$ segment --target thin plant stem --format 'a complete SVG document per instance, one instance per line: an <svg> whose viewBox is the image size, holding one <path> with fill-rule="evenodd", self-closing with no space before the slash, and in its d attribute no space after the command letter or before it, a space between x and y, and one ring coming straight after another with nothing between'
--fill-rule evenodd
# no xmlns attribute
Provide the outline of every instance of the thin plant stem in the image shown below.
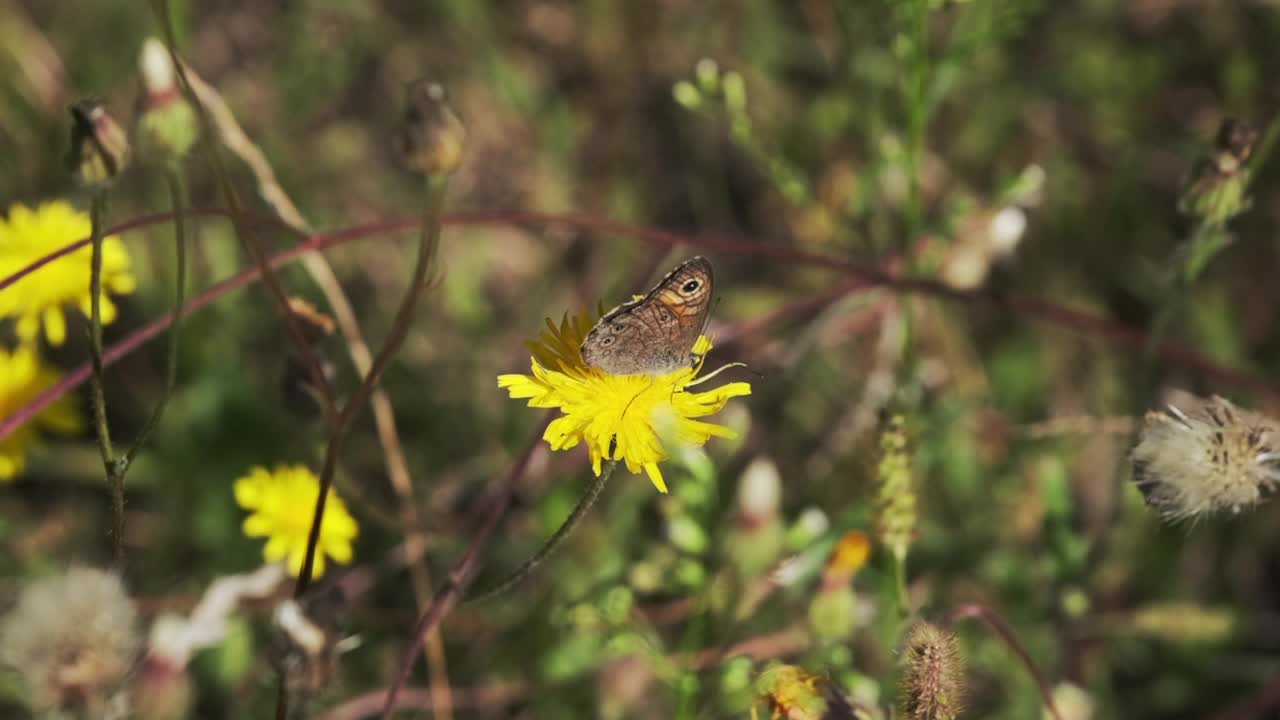
<svg viewBox="0 0 1280 720"><path fill-rule="evenodd" d="M99 189L94 191L91 208L91 228L90 323L90 355L93 373L92 384L94 423L104 469L110 476L114 462L114 451L105 410L105 398L103 378L103 326L101 318L101 283L104 237L102 231L102 225L106 210L106 190Z"/></svg>
<svg viewBox="0 0 1280 720"><path fill-rule="evenodd" d="M408 681L421 645L444 617L455 607L479 568L480 556L491 540L499 523L509 507L517 484L541 443L542 436L554 414L548 411L524 450L509 471L485 521L470 542L467 551L451 570L445 581L436 592L431 603L418 620L401 660L395 681L388 687L381 715L384 720L389 720L397 705L397 697Z"/></svg>
<svg viewBox="0 0 1280 720"><path fill-rule="evenodd" d="M230 209L233 228L244 249L261 271L263 280L284 321L287 333L299 354L317 391L323 414L331 427L337 422L332 390L313 347L307 340L297 320L289 309L288 298L265 253L252 233L243 224L239 199L217 147L208 139L203 145L210 165ZM184 96L195 110L200 122L203 135L206 139L214 137L213 123L187 75L183 64L177 54L176 34L167 0L152 0L152 6L163 31L167 48Z"/></svg>
<svg viewBox="0 0 1280 720"><path fill-rule="evenodd" d="M438 246L441 227L441 215L448 182L447 175L428 175L425 187L418 256L407 290L395 317L389 334L360 385L339 412L332 426L319 478L319 487L303 562L294 591L295 599L303 596L310 584L327 500L348 431L357 413L368 401L390 361L407 335L419 299L427 284L427 276ZM285 678L281 675L277 696L276 719L287 719L289 701Z"/></svg>
<svg viewBox="0 0 1280 720"><path fill-rule="evenodd" d="M102 231L107 205L107 190L99 187L93 193L91 209L90 330L90 354L92 370L92 397L95 433L109 490L112 519L112 554L114 565L121 567L124 561L124 480L120 465L116 460L107 417L104 384L103 326L101 316L102 274L104 235Z"/></svg>
<svg viewBox="0 0 1280 720"><path fill-rule="evenodd" d="M177 162L167 164L165 176L173 207L175 235L175 294L172 314L173 320L169 328L165 378L160 397L136 439L121 461L121 475L126 472L159 423L176 384L180 343L180 329L185 299L186 265L186 238L183 208L185 191L181 168Z"/></svg>
<svg viewBox="0 0 1280 720"><path fill-rule="evenodd" d="M906 556L895 553L893 557L893 570L895 599L898 606L900 618L904 619L910 615L909 602L906 581Z"/></svg>
<svg viewBox="0 0 1280 720"><path fill-rule="evenodd" d="M967 604L956 608L946 616L946 625L953 625L961 619L978 619L991 628L1020 661L1035 683L1045 707L1055 720L1064 720L1053 699L1051 686L1019 639L1016 633L998 613L984 606L975 604Z"/></svg>
<svg viewBox="0 0 1280 720"><path fill-rule="evenodd" d="M281 185L264 153L250 139L217 89L203 80L192 68L186 68L187 79L205 107L223 145L244 163L256 180L259 194L284 224L303 236L313 235L315 231ZM382 447L389 480L399 500L400 510L399 524L408 539L409 573L418 610L424 609L431 596L431 580L427 567L417 559L423 556L427 544L418 518L413 493L413 482L397 429L393 406L384 389L376 385L370 400L378 437ZM358 375L363 376L372 368L373 356L364 338L352 305L331 266L320 252L313 250L302 255L301 263L323 294L346 342ZM441 720L452 720L452 709L445 651L439 633L433 633L426 644L434 698L433 714Z"/></svg>
<svg viewBox="0 0 1280 720"><path fill-rule="evenodd" d="M319 478L320 488L308 538L307 549L294 594L295 598L302 596L310 582L327 497L348 430L357 414L366 403L394 355L407 335L418 302L427 284L427 276L438 246L441 229L441 215L448 183L448 175L433 175L427 177L417 263L412 273L409 286L395 316L390 332L363 381L343 407L331 432Z"/></svg>
<svg viewBox="0 0 1280 720"><path fill-rule="evenodd" d="M556 531L542 546L539 550L506 578L492 587L465 598L464 603L471 603L483 601L496 597L511 589L533 573L574 531L593 506L612 475L617 465L618 460L611 460L605 466L598 477L594 479L571 513Z"/></svg>

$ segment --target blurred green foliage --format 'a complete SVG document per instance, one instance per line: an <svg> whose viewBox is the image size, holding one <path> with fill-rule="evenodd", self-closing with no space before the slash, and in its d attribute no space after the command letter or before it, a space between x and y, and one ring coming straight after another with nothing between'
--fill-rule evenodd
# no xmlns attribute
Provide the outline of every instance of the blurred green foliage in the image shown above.
<svg viewBox="0 0 1280 720"><path fill-rule="evenodd" d="M405 83L426 76L444 83L468 130L467 156L454 181L448 210L581 212L675 232L744 238L994 293L1036 297L1145 330L1161 320L1162 337L1276 384L1280 339L1273 317L1280 185L1262 150L1246 191L1252 203L1183 274L1199 219L1177 212L1186 177L1229 115L1266 128L1276 107L1278 11L1268 3L981 0L567 2L550 0L312 3L174 2L183 55L225 98L310 223L327 230L416 214L417 182L396 168L392 138ZM1227 385L1170 355L1035 321L1008 304L963 302L873 288L740 334L749 323L836 286L838 273L749 255L709 251L717 266L716 348L707 367L742 360L755 390L716 417L742 434L664 465L671 494L659 497L645 479L620 473L584 525L545 567L506 597L456 610L441 626L458 717L740 718L756 699L754 679L774 659L822 674L867 712L893 705L901 634L891 554L881 547L838 597L849 630L833 638L807 629L832 544L848 529L871 531L881 413L903 413L911 429L918 527L905 567L911 612L936 621L973 602L1001 613L1051 682L1078 685L1099 719L1204 717L1257 690L1276 670L1280 530L1271 510L1162 528L1128 481L1129 436L1092 429L1036 435L1030 424L1078 416L1141 416L1172 385L1274 411L1277 397ZM623 299L696 248L669 249L592 230L512 224L446 228L438 278L383 385L393 401L429 542L426 564L438 581L463 552L495 485L534 432L540 416L495 388L496 374L527 371L525 342L564 311ZM318 463L324 440L319 419L293 416L280 400L279 377L290 348L261 286L226 295L186 323L178 385L163 424L129 479L129 585L146 613L189 608L213 580L260 564L260 544L243 537L230 483L254 464ZM125 122L137 92L136 55L157 26L137 2L51 3L19 0L0 9L0 206L79 195L64 168L69 102L96 94ZM366 584L336 609L335 632L357 637L308 707L311 713L389 685L416 614L382 450L365 412L341 461L338 488L363 526L350 576ZM14 596L25 580L71 562L106 564L109 518L93 441L89 435L49 443L18 482L0 487L0 599ZM276 694L269 609L251 608L217 648L196 657L193 717L270 717ZM557 528L588 482L585 453L548 454L533 464L485 560L478 587L501 579ZM360 238L327 252L373 344L387 332L413 254L405 238ZM1039 718L1041 694L1007 645L980 625L958 625L972 718ZM168 225L126 234L140 286L107 332L110 343L167 309L173 283ZM163 378L163 343L151 343L107 372L112 425L127 437L145 420ZM199 222L191 277L197 289L248 265L225 221ZM113 190L112 221L168 209L160 175L136 170ZM778 467L781 495L772 509L744 511L738 492L748 465L765 457ZM224 204L202 152L185 161L194 207ZM340 337L322 346L345 393L357 383ZM1211 608L1229 611L1236 632L1179 633ZM67 345L47 355L65 369L87 358L85 333L73 325ZM309 275L294 265L280 272L286 288L323 305ZM233 176L253 213L269 214L246 170L233 161ZM996 236L1001 210L1025 221L1014 237ZM294 238L264 225L259 240L278 250ZM1155 622L1143 611L1168 605L1189 613ZM349 590L336 569L321 586ZM15 709L17 690L4 680L0 692Z"/></svg>

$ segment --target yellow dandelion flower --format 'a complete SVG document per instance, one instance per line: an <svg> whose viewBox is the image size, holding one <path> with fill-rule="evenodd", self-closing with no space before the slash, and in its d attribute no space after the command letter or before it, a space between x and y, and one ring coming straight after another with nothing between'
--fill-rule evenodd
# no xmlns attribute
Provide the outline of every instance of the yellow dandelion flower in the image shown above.
<svg viewBox="0 0 1280 720"><path fill-rule="evenodd" d="M624 461L629 471L637 474L642 468L660 492L668 491L658 464L668 457L662 439L691 446L702 446L713 436L731 438L736 434L725 426L694 420L720 411L731 397L751 394L750 384L736 381L701 393L688 391L702 367L701 359L691 367L660 375L610 375L583 362L579 350L594 321L590 314L586 313L570 318L566 313L558 327L548 318L546 331L530 344L532 375L506 374L498 376L498 387L507 389L511 398L528 400L528 407L560 408L563 414L548 425L543 438L553 450L566 450L586 441L594 473L599 477L604 459ZM692 351L701 358L713 347L704 335L698 339Z"/></svg>
<svg viewBox="0 0 1280 720"><path fill-rule="evenodd" d="M74 302L87 317L90 311L90 279L91 249L88 245L53 261L22 279L0 294L0 318L16 318L18 336L26 342L35 339L42 328L49 342L60 346L65 339L67 328L62 306ZM75 210L66 200L41 204L35 211L19 203L11 206L8 217L0 220L0 277L5 277L64 246L89 236L92 226L87 214ZM116 315L116 308L106 293L127 294L135 291L136 281L130 270L130 259L122 242L115 236L108 236L103 243L103 255L101 316L104 324L112 322Z"/></svg>
<svg viewBox="0 0 1280 720"><path fill-rule="evenodd" d="M59 380L59 373L43 365L33 348L20 347L11 352L0 349L0 417L8 417ZM81 429L82 421L70 396L64 396L36 416L33 421L19 427L0 441L0 480L10 480L24 470L26 451L37 443L37 429L44 429L64 433L73 433Z"/></svg>
<svg viewBox="0 0 1280 720"><path fill-rule="evenodd" d="M287 558L290 571L294 576L299 575L304 561L310 528L319 491L319 479L303 465L280 465L270 472L262 467L255 467L245 476L234 482L234 493L237 503L252 513L244 521L242 528L247 537L268 537L264 550L264 559L268 562L276 562ZM323 575L325 555L340 564L349 563L353 556L352 543L358 533L358 525L336 493L331 490L326 504L314 561L313 578Z"/></svg>

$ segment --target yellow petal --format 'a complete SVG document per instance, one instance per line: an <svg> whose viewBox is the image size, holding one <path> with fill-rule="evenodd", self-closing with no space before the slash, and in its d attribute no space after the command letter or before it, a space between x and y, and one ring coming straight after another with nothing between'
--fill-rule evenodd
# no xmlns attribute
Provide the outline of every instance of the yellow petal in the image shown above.
<svg viewBox="0 0 1280 720"><path fill-rule="evenodd" d="M324 548L326 553L335 562L341 564L347 564L353 559L353 549L351 544L346 542L336 542L334 543L327 543Z"/></svg>
<svg viewBox="0 0 1280 720"><path fill-rule="evenodd" d="M297 553L294 549L292 544L284 537L277 535L270 538L264 547L263 552L264 558L267 562L275 562L281 560L288 554L292 560L292 556Z"/></svg>
<svg viewBox="0 0 1280 720"><path fill-rule="evenodd" d="M117 306L106 296L104 291L100 305L100 312L102 324L107 325L113 323L117 316Z"/></svg>
<svg viewBox="0 0 1280 720"><path fill-rule="evenodd" d="M21 316L18 321L16 331L20 339L24 342L29 342L35 339L39 332L40 328L39 315L29 313Z"/></svg>
<svg viewBox="0 0 1280 720"><path fill-rule="evenodd" d="M242 532L249 537L265 537L270 535L272 530L273 526L269 519L263 515L259 514L253 514L246 518L242 524Z"/></svg>
<svg viewBox="0 0 1280 720"><path fill-rule="evenodd" d="M22 459L21 454L5 452L0 452L0 480L9 480L15 477L22 468Z"/></svg>
<svg viewBox="0 0 1280 720"><path fill-rule="evenodd" d="M305 549L299 548L289 553L288 562L289 573L295 577L300 576L302 567L305 560ZM321 557L316 555L313 565L312 577L317 578L321 575L322 569Z"/></svg>
<svg viewBox="0 0 1280 720"><path fill-rule="evenodd" d="M325 561L324 554L317 552L313 561L312 578L320 578L325 572ZM302 562L305 558L305 550L299 551L297 569L293 571L294 575L300 575L301 571Z"/></svg>
<svg viewBox="0 0 1280 720"><path fill-rule="evenodd" d="M137 283L132 274L123 273L121 274L114 274L107 280L105 284L113 293L123 295L129 294L135 291L137 287Z"/></svg>
<svg viewBox="0 0 1280 720"><path fill-rule="evenodd" d="M261 485L253 476L248 476L240 479L235 482L233 486L233 493L238 505L246 509L253 509L259 506L261 502Z"/></svg>
<svg viewBox="0 0 1280 720"><path fill-rule="evenodd" d="M666 494L668 490L659 467L656 463L648 463L643 467L654 485L660 493Z"/></svg>
<svg viewBox="0 0 1280 720"><path fill-rule="evenodd" d="M51 345L56 346L60 346L64 343L66 335L66 330L65 317L61 307L56 305L45 308L43 315L43 321L45 329L45 333Z"/></svg>

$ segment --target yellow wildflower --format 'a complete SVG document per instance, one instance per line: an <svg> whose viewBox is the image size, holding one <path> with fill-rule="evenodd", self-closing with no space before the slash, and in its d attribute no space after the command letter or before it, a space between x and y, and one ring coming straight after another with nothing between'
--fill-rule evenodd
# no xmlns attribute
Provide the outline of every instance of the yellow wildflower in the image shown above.
<svg viewBox="0 0 1280 720"><path fill-rule="evenodd" d="M20 347L11 352L0 349L0 417L8 417L59 380L59 373L43 365L33 348ZM37 427L64 433L76 433L83 425L70 396L64 396L37 415L33 421L17 428L0 441L0 480L10 480L24 470L26 450L37 442Z"/></svg>
<svg viewBox="0 0 1280 720"><path fill-rule="evenodd" d="M870 553L870 541L865 533L856 530L845 533L838 542L828 561L827 570L847 576L852 576L865 565Z"/></svg>
<svg viewBox="0 0 1280 720"><path fill-rule="evenodd" d="M731 397L751 394L750 384L736 381L701 393L688 391L702 367L701 359L691 367L660 375L610 375L583 362L579 350L594 321L589 313L571 317L566 314L558 327L548 318L546 331L530 344L532 375L506 374L498 376L498 387L507 389L511 398L529 399L528 407L559 408L564 414L548 425L543 438L553 450L566 450L586 441L595 475L601 474L603 459L624 461L629 471L637 474L642 468L660 492L668 492L658 463L668 458L662 438L690 446L703 446L712 436L731 438L736 434L726 427L693 419L717 413ZM693 352L701 358L711 349L712 343L704 336L697 340Z"/></svg>
<svg viewBox="0 0 1280 720"><path fill-rule="evenodd" d="M51 344L60 345L65 341L66 329L63 305L75 302L86 316L90 310L90 278L91 248L86 245L43 266L0 294L0 318L11 317L17 319L17 333L22 340L29 341L37 337L41 328ZM43 204L34 210L20 204L11 206L7 219L0 219L0 277L5 277L60 248L90 235L91 225L87 214L75 210L67 201L54 201ZM118 236L104 238L102 279L103 293L101 311L103 324L111 323L116 315L116 306L106 297L107 293L128 294L136 289L136 281L130 270L130 258Z"/></svg>
<svg viewBox="0 0 1280 720"><path fill-rule="evenodd" d="M255 467L245 476L235 481L234 492L237 503L252 513L243 523L242 530L248 537L268 537L264 550L264 560L274 562L287 558L290 571L295 577L300 573L305 557L308 536L319 491L319 480L307 467L300 465L279 465L271 472L262 467ZM353 555L352 542L358 533L358 525L336 493L332 489L326 503L314 560L313 577L319 578L324 572L324 556L327 555L340 564L350 563Z"/></svg>

